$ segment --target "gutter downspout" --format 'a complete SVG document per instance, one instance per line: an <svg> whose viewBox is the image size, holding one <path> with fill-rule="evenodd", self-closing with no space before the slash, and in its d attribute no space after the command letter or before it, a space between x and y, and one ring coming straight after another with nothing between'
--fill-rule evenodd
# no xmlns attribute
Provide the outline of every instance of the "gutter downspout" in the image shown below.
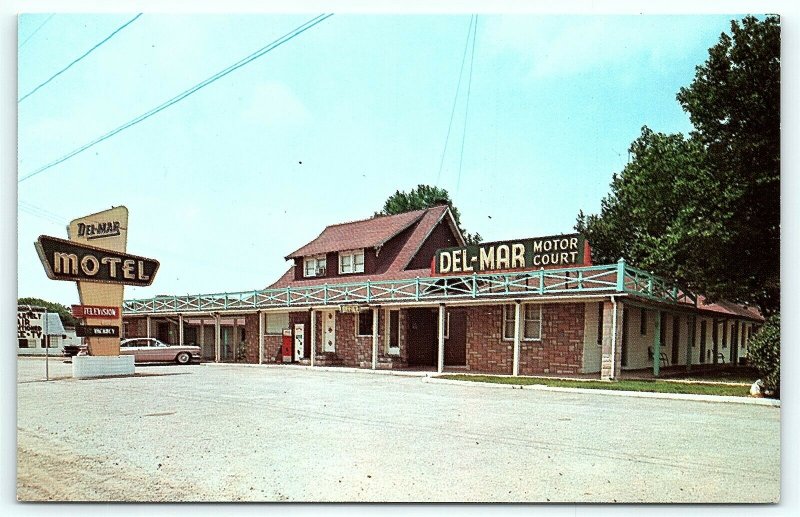
<svg viewBox="0 0 800 517"><path fill-rule="evenodd" d="M617 327L617 302L614 295L611 295L610 297L612 304L612 332L611 355L611 379L615 379L616 365L616 359Z"/></svg>

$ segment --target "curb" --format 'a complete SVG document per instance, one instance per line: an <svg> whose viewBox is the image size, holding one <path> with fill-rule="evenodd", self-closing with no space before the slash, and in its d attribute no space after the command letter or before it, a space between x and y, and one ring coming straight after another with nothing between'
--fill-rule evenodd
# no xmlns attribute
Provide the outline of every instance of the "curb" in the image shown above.
<svg viewBox="0 0 800 517"><path fill-rule="evenodd" d="M343 373L353 373L379 375L387 375L424 378L439 374L437 372L417 371L406 371L386 369L378 369L374 370L365 368L359 368L339 366L314 366L313 368L307 365L273 363L265 364L241 363L217 363L210 362L206 363L201 363L201 366L230 366L260 368L283 369L310 371L321 371Z"/></svg>
<svg viewBox="0 0 800 517"><path fill-rule="evenodd" d="M262 367L278 369L305 370L359 374L388 375L421 378L422 382L434 384L444 384L465 386L470 385L481 387L507 389L521 389L580 394L592 394L644 398L680 400L688 401L718 403L747 404L781 408L780 400L761 398L711 395L680 394L636 391L612 390L601 389L553 387L542 384L508 384L442 379L437 378L439 372L415 372L392 370L376 370L360 368L333 366L314 366L286 364L218 363L208 362L200 365L217 366L232 366L256 368Z"/></svg>
<svg viewBox="0 0 800 517"><path fill-rule="evenodd" d="M728 396L683 394L615 390L576 388L554 387L539 384L526 385L493 383L470 381L464 381L445 379L441 379L428 377L421 380L426 383L457 385L477 385L492 388L519 389L582 394L594 394L610 396L618 396L644 398L682 400L687 401L721 403L728 403L758 405L780 408L781 404L779 400L762 398L755 398Z"/></svg>

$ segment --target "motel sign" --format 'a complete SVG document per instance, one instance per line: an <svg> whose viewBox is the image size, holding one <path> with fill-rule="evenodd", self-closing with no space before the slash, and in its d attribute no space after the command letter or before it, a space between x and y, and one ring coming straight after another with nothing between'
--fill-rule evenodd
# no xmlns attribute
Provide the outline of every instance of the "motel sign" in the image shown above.
<svg viewBox="0 0 800 517"><path fill-rule="evenodd" d="M434 256L433 275L474 273L509 270L537 269L541 267L565 267L584 264L586 239L580 234L564 235L532 238L510 241L502 241L462 247L439 249Z"/></svg>

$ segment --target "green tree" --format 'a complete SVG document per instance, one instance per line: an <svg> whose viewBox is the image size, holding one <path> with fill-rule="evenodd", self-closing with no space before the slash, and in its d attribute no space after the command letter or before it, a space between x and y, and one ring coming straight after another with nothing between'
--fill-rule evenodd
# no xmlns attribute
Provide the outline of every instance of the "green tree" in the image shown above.
<svg viewBox="0 0 800 517"><path fill-rule="evenodd" d="M454 206L447 190L434 186L421 184L407 192L398 190L385 201L383 208L380 212L376 212L375 216L386 215L394 215L411 211L429 208L438 204L447 203L450 208L457 226L462 233L465 239L468 244L477 244L483 241L479 233L471 234L465 231L461 224L459 210Z"/></svg>
<svg viewBox="0 0 800 517"><path fill-rule="evenodd" d="M697 69L695 79L689 87L682 88L676 97L696 128L690 136L706 149L708 170L724 189L724 201L733 215L729 220L731 239L725 258L731 270L746 272L733 279L742 283L756 296L754 300L768 311L779 310L780 228L780 22L778 16L768 16L762 21L749 15L739 23L731 21L731 35L721 34L719 43L710 49L708 61ZM743 297L734 288L732 296Z"/></svg>
<svg viewBox="0 0 800 517"><path fill-rule="evenodd" d="M756 304L767 314L779 310L779 138L780 30L778 17L768 17L762 21L748 16L740 22L732 21L732 37L722 33L719 43L710 49L706 64L697 67L695 79L689 87L681 89L677 97L696 129L688 137L655 133L646 127L630 147L631 159L618 176L614 174L609 195L603 199L599 215L578 214L576 229L588 236L596 261L611 262L623 257L637 265L681 282L684 286L712 297Z"/></svg>
<svg viewBox="0 0 800 517"><path fill-rule="evenodd" d="M18 305L31 305L46 308L50 312L54 312L58 313L63 325L73 327L78 323L72 315L71 310L65 306L61 304L47 301L42 299L30 297L24 297L22 298L18 298Z"/></svg>
<svg viewBox="0 0 800 517"><path fill-rule="evenodd" d="M776 398L780 397L780 314L772 315L749 342L748 359L759 372L766 389L774 392Z"/></svg>

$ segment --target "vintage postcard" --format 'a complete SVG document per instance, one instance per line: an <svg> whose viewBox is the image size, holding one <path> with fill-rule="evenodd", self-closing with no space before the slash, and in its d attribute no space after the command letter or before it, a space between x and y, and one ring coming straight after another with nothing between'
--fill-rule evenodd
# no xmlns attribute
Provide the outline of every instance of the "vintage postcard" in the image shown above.
<svg viewBox="0 0 800 517"><path fill-rule="evenodd" d="M779 503L781 497L780 318L780 149L781 17L761 12L722 14L367 13L337 12L214 14L136 12L21 12L17 19L18 235L16 496L18 501L145 502Z"/></svg>

